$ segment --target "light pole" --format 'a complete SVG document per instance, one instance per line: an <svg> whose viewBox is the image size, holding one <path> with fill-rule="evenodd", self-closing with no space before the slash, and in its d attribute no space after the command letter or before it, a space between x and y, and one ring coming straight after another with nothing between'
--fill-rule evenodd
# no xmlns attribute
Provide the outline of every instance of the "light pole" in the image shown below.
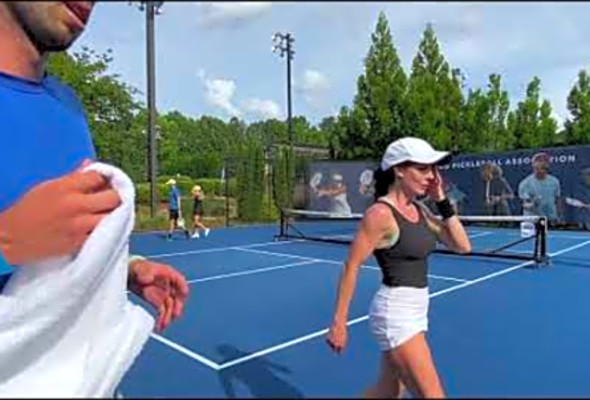
<svg viewBox="0 0 590 400"><path fill-rule="evenodd" d="M271 38L273 42L272 51L279 54L283 58L286 54L287 76L287 113L288 135L288 139L289 145L287 153L287 168L286 168L288 188L288 194L291 195L291 179L290 170L291 166L290 159L290 153L293 149L293 138L292 115L291 86L291 62L295 52L293 48L294 39L291 33L283 33L277 32Z"/></svg>
<svg viewBox="0 0 590 400"><path fill-rule="evenodd" d="M147 128L148 134L148 173L150 184L150 213L152 218L156 215L157 193L156 187L157 167L156 140L156 130L155 87L154 26L154 16L161 14L162 1L139 1L139 11L146 11L146 35L147 89L148 117L148 124Z"/></svg>

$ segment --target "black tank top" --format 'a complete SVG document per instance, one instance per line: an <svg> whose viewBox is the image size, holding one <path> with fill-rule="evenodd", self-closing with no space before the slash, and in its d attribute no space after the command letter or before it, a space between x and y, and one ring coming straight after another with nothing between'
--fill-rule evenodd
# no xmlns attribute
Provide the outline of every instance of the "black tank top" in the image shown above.
<svg viewBox="0 0 590 400"><path fill-rule="evenodd" d="M436 237L428 227L422 211L418 205L419 220L415 224L408 220L389 203L381 199L376 202L386 204L391 210L399 228L399 237L397 241L392 247L381 249L375 249L373 253L377 260L383 275L382 284L393 287L398 286L421 288L427 287L428 283L427 276L427 258L436 246Z"/></svg>
<svg viewBox="0 0 590 400"><path fill-rule="evenodd" d="M194 199L193 208L195 212L201 212L202 210L202 199L195 196L193 199Z"/></svg>

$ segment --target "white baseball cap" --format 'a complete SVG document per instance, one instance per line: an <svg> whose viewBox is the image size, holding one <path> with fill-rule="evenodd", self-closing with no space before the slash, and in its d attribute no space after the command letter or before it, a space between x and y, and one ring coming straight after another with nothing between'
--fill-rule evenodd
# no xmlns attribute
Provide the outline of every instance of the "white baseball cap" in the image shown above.
<svg viewBox="0 0 590 400"><path fill-rule="evenodd" d="M176 184L176 180L175 180L171 178L172 179L169 179L166 183L166 185L174 185Z"/></svg>
<svg viewBox="0 0 590 400"><path fill-rule="evenodd" d="M381 162L381 168L383 171L387 170L391 167L406 162L413 162L423 164L436 164L448 161L451 156L450 152L435 150L429 143L422 139L413 137L405 137L391 142L385 152Z"/></svg>

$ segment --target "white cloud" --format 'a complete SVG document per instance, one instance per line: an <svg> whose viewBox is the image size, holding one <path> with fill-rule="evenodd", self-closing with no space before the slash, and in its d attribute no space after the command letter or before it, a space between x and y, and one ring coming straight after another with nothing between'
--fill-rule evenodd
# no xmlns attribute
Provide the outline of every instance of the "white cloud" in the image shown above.
<svg viewBox="0 0 590 400"><path fill-rule="evenodd" d="M293 84L303 95L305 99L311 106L318 107L322 105L326 93L330 86L330 80L325 74L317 70L309 69L304 71L301 84Z"/></svg>
<svg viewBox="0 0 590 400"><path fill-rule="evenodd" d="M207 3L203 2L198 4L201 12L199 18L201 25L205 27L216 27L226 25L232 25L259 17L270 10L272 2L217 2Z"/></svg>
<svg viewBox="0 0 590 400"><path fill-rule="evenodd" d="M235 95L237 86L235 82L231 79L213 78L208 78L203 69L200 69L197 74L204 84L205 90L205 98L208 104L220 108L231 116L240 116L241 114L240 110L232 103Z"/></svg>
<svg viewBox="0 0 590 400"><path fill-rule="evenodd" d="M251 98L243 101L243 107L244 111L252 115L261 119L273 119L271 118L279 119L281 118L281 114L279 106L277 103L271 100L265 100L257 98Z"/></svg>
<svg viewBox="0 0 590 400"><path fill-rule="evenodd" d="M237 83L232 79L216 78L208 77L206 71L202 68L197 70L197 75L204 85L206 103L222 110L228 115L234 117L241 117L246 114L256 119L270 119L274 118L281 119L281 113L279 105L274 101L255 97L249 98L241 102L239 108L236 104Z"/></svg>

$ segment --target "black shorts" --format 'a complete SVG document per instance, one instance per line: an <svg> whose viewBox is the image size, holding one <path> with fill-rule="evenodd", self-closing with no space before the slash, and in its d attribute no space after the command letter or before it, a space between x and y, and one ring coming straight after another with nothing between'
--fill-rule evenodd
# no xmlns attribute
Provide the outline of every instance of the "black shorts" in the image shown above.
<svg viewBox="0 0 590 400"><path fill-rule="evenodd" d="M177 221L179 218L179 214L178 210L169 210L169 220L173 220Z"/></svg>
<svg viewBox="0 0 590 400"><path fill-rule="evenodd" d="M203 214L203 210L202 206L195 206L193 210L193 216L198 215L198 216L202 216Z"/></svg>

